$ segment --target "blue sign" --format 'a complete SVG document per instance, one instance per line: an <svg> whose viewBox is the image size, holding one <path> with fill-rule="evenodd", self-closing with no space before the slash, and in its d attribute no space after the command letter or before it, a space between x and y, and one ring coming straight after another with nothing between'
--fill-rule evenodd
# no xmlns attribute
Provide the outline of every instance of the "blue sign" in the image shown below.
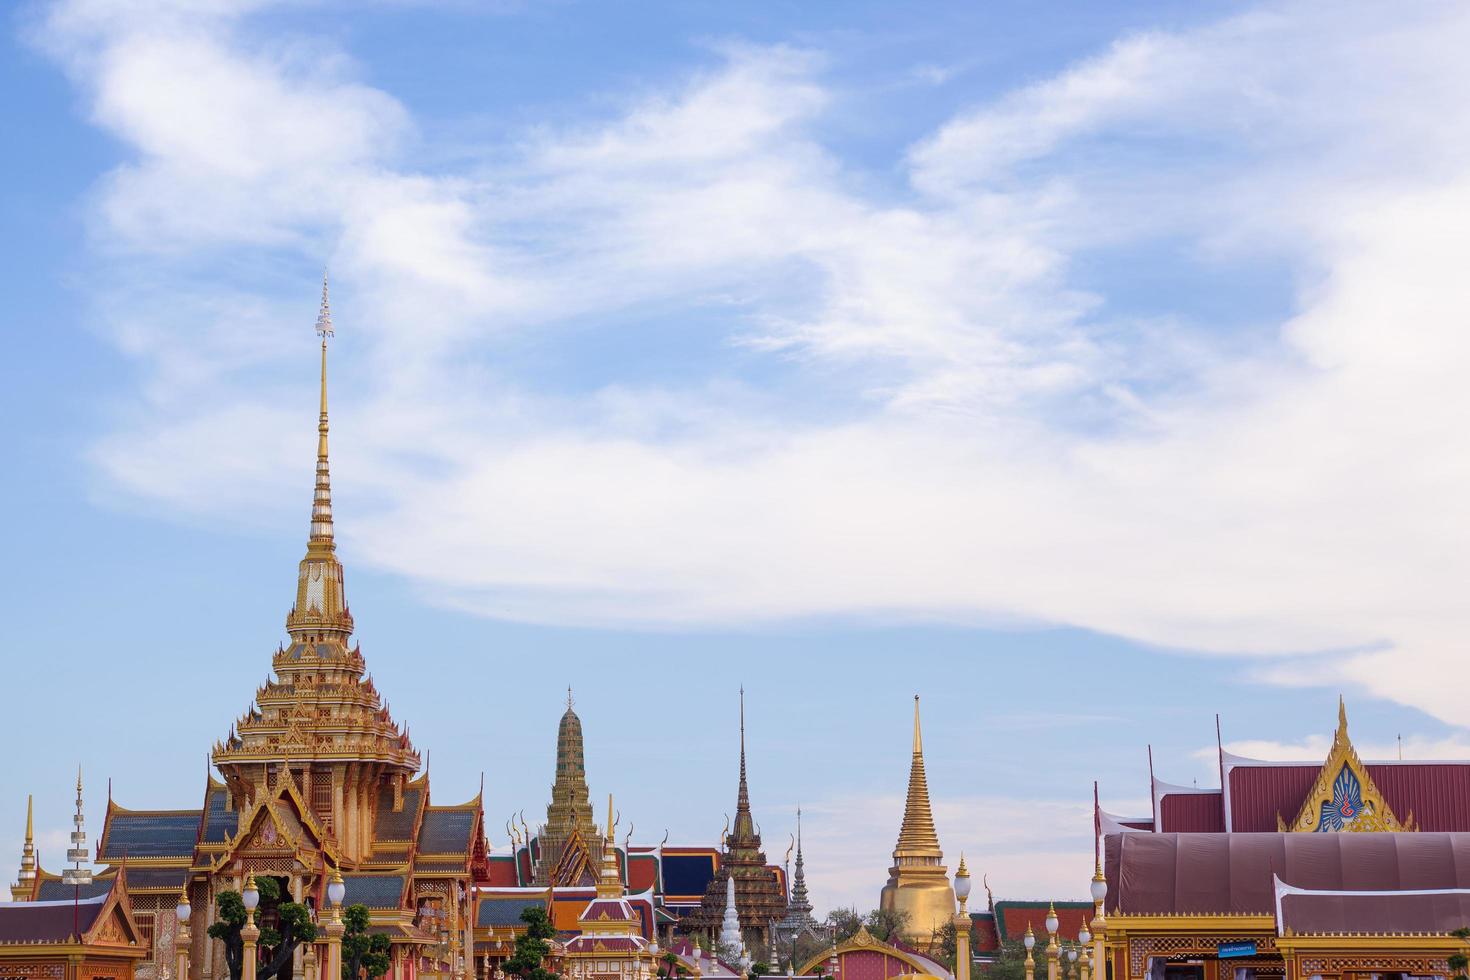
<svg viewBox="0 0 1470 980"><path fill-rule="evenodd" d="M1217 954L1219 958L1249 957L1258 954L1255 941L1235 941L1218 944L1218 950Z"/></svg>

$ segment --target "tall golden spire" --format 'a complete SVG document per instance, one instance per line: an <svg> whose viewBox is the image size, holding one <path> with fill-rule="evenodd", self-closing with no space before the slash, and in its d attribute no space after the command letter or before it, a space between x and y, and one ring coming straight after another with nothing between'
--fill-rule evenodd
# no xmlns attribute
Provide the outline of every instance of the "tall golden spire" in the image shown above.
<svg viewBox="0 0 1470 980"><path fill-rule="evenodd" d="M608 799L608 814L606 828L606 837L603 846L601 873L597 885L597 895L601 898L622 898L623 888L615 844L613 797L610 792Z"/></svg>
<svg viewBox="0 0 1470 980"><path fill-rule="evenodd" d="M937 861L943 857L935 828L929 796L923 754L919 707L919 696L915 694L912 758L904 816L894 856L896 863L905 863L904 859L931 858Z"/></svg>
<svg viewBox="0 0 1470 980"><path fill-rule="evenodd" d="M923 947L953 915L955 900L934 823L929 795L923 754L918 695L915 694L911 765L903 820L894 852L890 876L880 895L881 909L907 912L909 921L903 938Z"/></svg>
<svg viewBox="0 0 1470 980"><path fill-rule="evenodd" d="M346 603L343 569L335 554L328 447L327 340L335 335L329 304L328 281L324 274L321 303L315 329L321 340L320 404L314 493L307 552L300 565L296 604L287 618L287 629L296 643L333 641L345 648L352 631L352 619Z"/></svg>
<svg viewBox="0 0 1470 980"><path fill-rule="evenodd" d="M37 874L37 860L34 842L33 819L33 796L27 795L27 812L25 834L17 881L12 888L12 898L16 901L28 900L31 896L31 890Z"/></svg>

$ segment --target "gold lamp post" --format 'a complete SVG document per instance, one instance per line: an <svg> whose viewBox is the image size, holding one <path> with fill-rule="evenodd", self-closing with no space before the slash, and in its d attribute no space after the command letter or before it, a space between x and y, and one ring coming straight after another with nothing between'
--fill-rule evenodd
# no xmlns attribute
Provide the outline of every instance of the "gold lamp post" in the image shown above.
<svg viewBox="0 0 1470 980"><path fill-rule="evenodd" d="M330 916L323 930L326 937L327 950L325 970L325 980L340 980L342 973L342 938L346 928L342 920L342 904L346 890L345 883L338 868L333 868L327 889L327 894L330 910Z"/></svg>
<svg viewBox="0 0 1470 980"><path fill-rule="evenodd" d="M1049 937L1046 953L1047 963L1047 980L1059 980L1060 964L1060 950L1057 937L1059 922L1053 903L1051 903L1045 920L1045 924Z"/></svg>
<svg viewBox="0 0 1470 980"><path fill-rule="evenodd" d="M249 871L241 895L242 901L247 912L247 921L241 932L243 946L242 955L242 980L256 980L257 966L257 943L260 936L260 931L255 924L255 910L258 906L260 895L255 882L253 871Z"/></svg>
<svg viewBox="0 0 1470 980"><path fill-rule="evenodd" d="M189 980L189 957L192 938L190 933L189 924L192 911L188 896L188 884L186 879L183 891L180 896L176 909L178 928L175 939L177 980Z"/></svg>
<svg viewBox="0 0 1470 980"><path fill-rule="evenodd" d="M1080 949L1079 960L1079 980L1090 980L1090 962L1091 954L1090 943L1091 935L1085 920L1079 930L1078 941Z"/></svg>
<svg viewBox="0 0 1470 980"><path fill-rule="evenodd" d="M962 852L957 870L954 878L953 887L958 903L958 912L954 919L956 950L955 975L956 980L970 980L970 936L972 925L967 909L967 899L971 889L971 883Z"/></svg>
<svg viewBox="0 0 1470 980"><path fill-rule="evenodd" d="M1094 975L1101 978L1106 978L1106 953L1104 939L1106 924L1104 910L1104 902L1107 892L1107 886L1099 855L1096 860L1095 874L1090 885L1090 893L1094 903L1094 916L1090 926L1091 938L1093 943L1091 965Z"/></svg>
<svg viewBox="0 0 1470 980"><path fill-rule="evenodd" d="M1034 980L1035 963L1033 952L1036 940L1032 927L1028 922L1026 933L1023 938L1023 942L1026 952L1024 972L1025 980Z"/></svg>

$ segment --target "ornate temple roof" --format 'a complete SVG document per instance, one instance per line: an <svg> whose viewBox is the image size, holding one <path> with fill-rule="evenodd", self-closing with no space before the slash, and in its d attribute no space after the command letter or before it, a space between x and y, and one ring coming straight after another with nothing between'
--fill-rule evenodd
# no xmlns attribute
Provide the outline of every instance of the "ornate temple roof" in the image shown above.
<svg viewBox="0 0 1470 980"><path fill-rule="evenodd" d="M563 886L591 884L596 880L603 847L600 833L594 822L585 772L583 731L580 719L574 710L571 689L568 687L567 706L559 722L556 750L556 766L551 798L546 811L546 820L535 836L536 847L533 877L536 883Z"/></svg>
<svg viewBox="0 0 1470 980"><path fill-rule="evenodd" d="M739 763L736 816L731 830L726 837L718 871L706 887L699 909L690 914L689 927L713 932L719 929L726 904L726 879L733 876L736 883L737 906L742 926L747 929L758 929L763 933L785 916L786 906L785 886L780 873L767 865L766 856L761 849L761 839L752 814L747 776L743 690L740 694Z"/></svg>
<svg viewBox="0 0 1470 980"><path fill-rule="evenodd" d="M1314 831L1326 812L1328 821L1345 829L1416 829L1434 831L1470 831L1470 761L1361 761L1348 734L1346 708L1340 701L1338 724L1327 758L1322 761L1281 762L1246 758L1218 748L1222 788L1203 788L1173 784L1151 778L1152 815L1123 818L1098 809L1097 819L1099 832L1159 831L1169 833L1272 832L1284 828ZM1335 805L1353 799L1360 799L1366 807L1336 821L1331 815Z"/></svg>
<svg viewBox="0 0 1470 980"><path fill-rule="evenodd" d="M345 576L335 551L328 448L327 339L334 335L325 279L316 330L321 336L320 406L315 485L306 554L299 564L296 600L285 621L291 644L278 649L272 661L274 676L257 690L252 707L242 715L227 738L215 744L212 758L238 795L249 796L245 766L295 760L369 763L408 777L418 770L421 760L404 731L397 726L365 671L365 662L358 648L349 646L354 625L345 594Z"/></svg>

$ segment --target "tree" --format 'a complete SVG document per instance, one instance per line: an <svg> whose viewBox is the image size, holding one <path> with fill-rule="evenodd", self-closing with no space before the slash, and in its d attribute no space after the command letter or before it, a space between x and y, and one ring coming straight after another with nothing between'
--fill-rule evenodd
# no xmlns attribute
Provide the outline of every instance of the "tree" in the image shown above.
<svg viewBox="0 0 1470 980"><path fill-rule="evenodd" d="M1448 957L1448 967L1452 972L1453 980L1467 980L1467 972L1470 972L1470 957L1463 952L1455 952ZM1454 930L1451 935L1470 944L1470 927Z"/></svg>
<svg viewBox="0 0 1470 980"><path fill-rule="evenodd" d="M281 900L282 894L279 882L272 877L255 879L261 902L256 913L263 919L268 911L274 911L276 925L261 927L256 955L264 960L257 970L258 980L292 980L294 953L299 945L316 940L316 928L311 919L310 910L303 904ZM247 914L240 892L223 891L216 898L218 920L208 928L208 935L224 944L226 964L232 980L240 980L243 973L244 942L241 933L247 921Z"/></svg>
<svg viewBox="0 0 1470 980"><path fill-rule="evenodd" d="M546 969L543 964L550 951L549 940L555 936L556 929L551 923L546 909L539 906L529 906L521 912L520 918L528 927L525 933L516 938L514 954L504 963L504 969L507 974L518 976L526 980L560 980L559 975Z"/></svg>
<svg viewBox="0 0 1470 980"><path fill-rule="evenodd" d="M1023 939L1012 939L1003 943L995 958L986 973L986 980L1024 980L1026 952ZM1044 978L1046 974L1043 941L1034 952L1034 962L1039 966L1038 975Z"/></svg>
<svg viewBox="0 0 1470 980"><path fill-rule="evenodd" d="M751 964L749 968L749 974L752 978L768 976L772 974L771 964L765 961L756 961Z"/></svg>
<svg viewBox="0 0 1470 980"><path fill-rule="evenodd" d="M660 958L660 963L657 975L662 980L677 980L677 978L688 976L689 971L680 961L677 955L671 952L665 952Z"/></svg>
<svg viewBox="0 0 1470 980"><path fill-rule="evenodd" d="M355 904L346 908L343 918L345 929L342 940L344 959L342 966L342 980L356 980L365 974L368 980L384 976L390 967L390 939L384 934L369 934L369 910L365 905Z"/></svg>
<svg viewBox="0 0 1470 980"><path fill-rule="evenodd" d="M906 911L891 909L874 909L865 914L859 913L855 907L839 907L828 914L825 923L832 932L836 943L840 944L855 935L861 927L866 926L868 932L878 939L885 942L897 937L908 926L909 917Z"/></svg>

